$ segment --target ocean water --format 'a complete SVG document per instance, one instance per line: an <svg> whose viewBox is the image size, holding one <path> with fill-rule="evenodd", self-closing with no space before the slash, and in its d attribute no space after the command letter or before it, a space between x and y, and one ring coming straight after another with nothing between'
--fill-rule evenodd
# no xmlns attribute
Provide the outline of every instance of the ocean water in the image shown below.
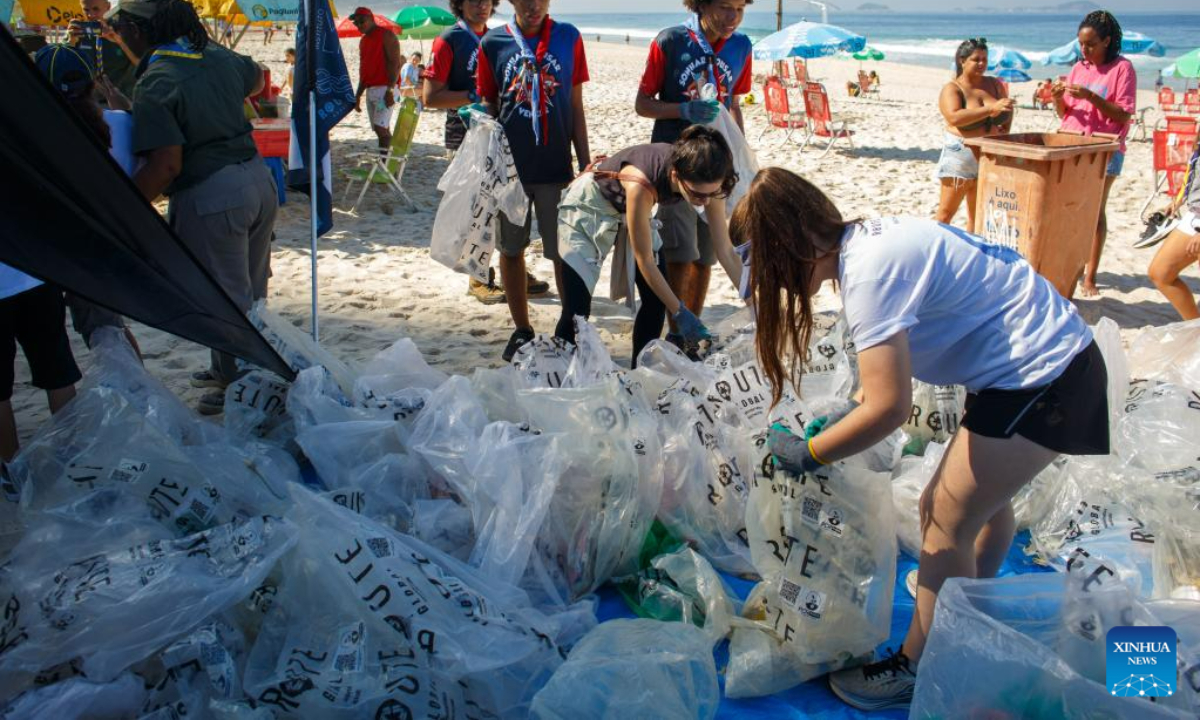
<svg viewBox="0 0 1200 720"><path fill-rule="evenodd" d="M967 37L986 37L991 46L1004 45L1023 52L1034 64L1029 74L1038 79L1053 77L1066 72L1065 66L1044 66L1040 64L1047 52L1072 40L1083 15L993 13L887 13L869 14L832 11L828 22L866 36L868 43L884 52L887 60L952 70L953 51ZM1166 57L1129 56L1137 69L1140 87L1153 87L1158 70L1168 65L1174 58L1200 46L1200 14L1190 14L1121 14L1117 17L1125 30L1137 31L1157 40L1167 48ZM622 41L628 36L632 44L647 45L661 28L680 23L686 17L682 10L677 13L631 13L555 14L554 18L577 25L586 40L599 36L606 41ZM774 12L759 10L757 5L746 16L741 29L755 41L775 31ZM795 7L784 13L784 25L804 19L820 22L819 11L801 13ZM391 15L405 2L377 2L376 12ZM1179 80L1171 84L1182 87L1184 82ZM510 6L504 5L501 12L507 13Z"/></svg>

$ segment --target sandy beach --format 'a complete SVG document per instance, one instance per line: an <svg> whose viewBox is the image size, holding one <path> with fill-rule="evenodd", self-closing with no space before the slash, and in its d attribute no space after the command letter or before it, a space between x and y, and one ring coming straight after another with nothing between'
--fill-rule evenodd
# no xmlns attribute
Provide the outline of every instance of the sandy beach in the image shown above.
<svg viewBox="0 0 1200 720"><path fill-rule="evenodd" d="M436 186L449 161L442 145L443 112L433 110L422 117L404 183L418 210L410 214L385 187L372 188L355 215L341 210L344 182L335 176L335 228L319 242L321 344L349 363L362 362L404 335L412 338L431 364L449 373L469 374L475 367L502 365L500 354L512 328L505 304L484 306L466 294L468 279L431 260L427 247L440 196ZM833 151L821 160L811 148L802 154L798 142L783 143L783 132L772 130L759 139L766 122L760 82L754 86L758 104L744 107L747 134L762 166L780 166L800 172L826 190L848 216L901 215L933 217L939 190L933 174L944 126L935 103L948 72L884 62L867 64L883 78L879 97L866 100L845 97L844 86L858 72L858 62L824 58L810 63L810 72L827 84L835 114L854 116L854 150ZM1143 326L1173 323L1178 317L1144 274L1154 252L1130 247L1142 226L1137 213L1150 192L1151 145L1133 132L1122 177L1116 182L1108 205L1109 239L1098 280L1102 297L1076 302L1088 323L1107 316L1118 322L1126 343ZM584 88L592 154L608 154L649 139L652 122L634 115L633 101L645 59L645 47L587 42L591 81ZM293 194L279 211L269 301L273 310L308 328L310 298L307 197ZM189 373L207 366L207 349L134 322L148 369L192 405L202 393L188 385ZM593 319L617 361L628 362L632 321L624 307L599 299ZM30 387L28 366L19 354L14 405L23 442L47 416L44 395ZM348 155L375 147L365 114L350 114L332 134L334 173ZM257 33L250 33L238 49L269 65L277 79L285 72L284 51L292 41L280 35L266 47ZM1020 104L1013 131L1044 131L1058 127L1051 111L1026 110L1033 84L1013 86ZM703 318L710 326L742 305L718 268ZM537 331L550 333L559 313L558 299L550 297L533 301L533 320ZM342 41L352 76L357 77L357 39ZM540 278L552 279L552 268L538 253L530 267ZM86 369L89 355L81 340L71 333L77 360ZM1200 292L1200 275L1194 267L1184 274L1192 289ZM827 289L819 306L835 307L836 299ZM756 79L768 72L768 63L755 63ZM1149 92L1141 92L1139 107L1154 104ZM416 43L404 43L405 53L418 49ZM1035 78L1050 73L1038 68Z"/></svg>

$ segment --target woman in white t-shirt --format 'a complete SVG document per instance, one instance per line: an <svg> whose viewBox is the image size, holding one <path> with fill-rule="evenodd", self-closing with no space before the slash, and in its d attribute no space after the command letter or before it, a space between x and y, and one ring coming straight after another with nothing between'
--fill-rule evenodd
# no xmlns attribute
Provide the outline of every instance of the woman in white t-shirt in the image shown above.
<svg viewBox="0 0 1200 720"><path fill-rule="evenodd" d="M859 361L862 404L809 440L773 428L768 444L779 466L800 474L866 450L902 425L910 414L912 377L931 384L962 384L969 392L964 419L921 500L923 537L915 614L903 647L880 661L832 674L831 687L845 701L865 711L909 705L938 591L948 577L994 577L1013 539L1015 522L1010 501L1017 492L1060 454L1108 454L1107 370L1090 330L1070 304L1016 252L930 220L897 217L847 222L821 190L789 171L773 168L761 171L731 218L730 234L750 268L743 292L753 299L757 320L757 353L777 399L788 380L798 387L798 350L807 347L813 324L811 298L826 280L836 280Z"/></svg>

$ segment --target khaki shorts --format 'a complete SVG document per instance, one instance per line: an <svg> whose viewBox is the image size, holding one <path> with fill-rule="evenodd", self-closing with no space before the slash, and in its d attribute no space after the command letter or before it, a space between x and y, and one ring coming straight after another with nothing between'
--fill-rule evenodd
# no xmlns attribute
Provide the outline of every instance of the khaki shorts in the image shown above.
<svg viewBox="0 0 1200 720"><path fill-rule="evenodd" d="M662 224L660 231L662 239L662 255L668 264L700 263L709 266L715 265L716 259L710 232L708 225L690 205L685 199L680 201L660 205L656 217Z"/></svg>
<svg viewBox="0 0 1200 720"><path fill-rule="evenodd" d="M532 209L527 215L525 224L520 226L510 222L504 214L500 213L500 233L498 245L502 255L506 257L517 257L523 254L531 241L532 220L536 214L538 229L542 240L544 257L553 261L561 259L558 250L558 210L561 197L566 184L535 184L524 186L528 201Z"/></svg>

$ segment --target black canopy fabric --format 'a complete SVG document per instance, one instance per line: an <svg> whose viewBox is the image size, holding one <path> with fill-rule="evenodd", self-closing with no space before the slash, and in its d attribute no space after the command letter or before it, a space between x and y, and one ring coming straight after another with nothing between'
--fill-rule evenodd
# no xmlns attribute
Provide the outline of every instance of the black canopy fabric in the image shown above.
<svg viewBox="0 0 1200 720"><path fill-rule="evenodd" d="M0 261L147 325L239 357L291 379L295 374L145 199L6 31L0 31L0 77L4 77L4 97L0 110Z"/></svg>

